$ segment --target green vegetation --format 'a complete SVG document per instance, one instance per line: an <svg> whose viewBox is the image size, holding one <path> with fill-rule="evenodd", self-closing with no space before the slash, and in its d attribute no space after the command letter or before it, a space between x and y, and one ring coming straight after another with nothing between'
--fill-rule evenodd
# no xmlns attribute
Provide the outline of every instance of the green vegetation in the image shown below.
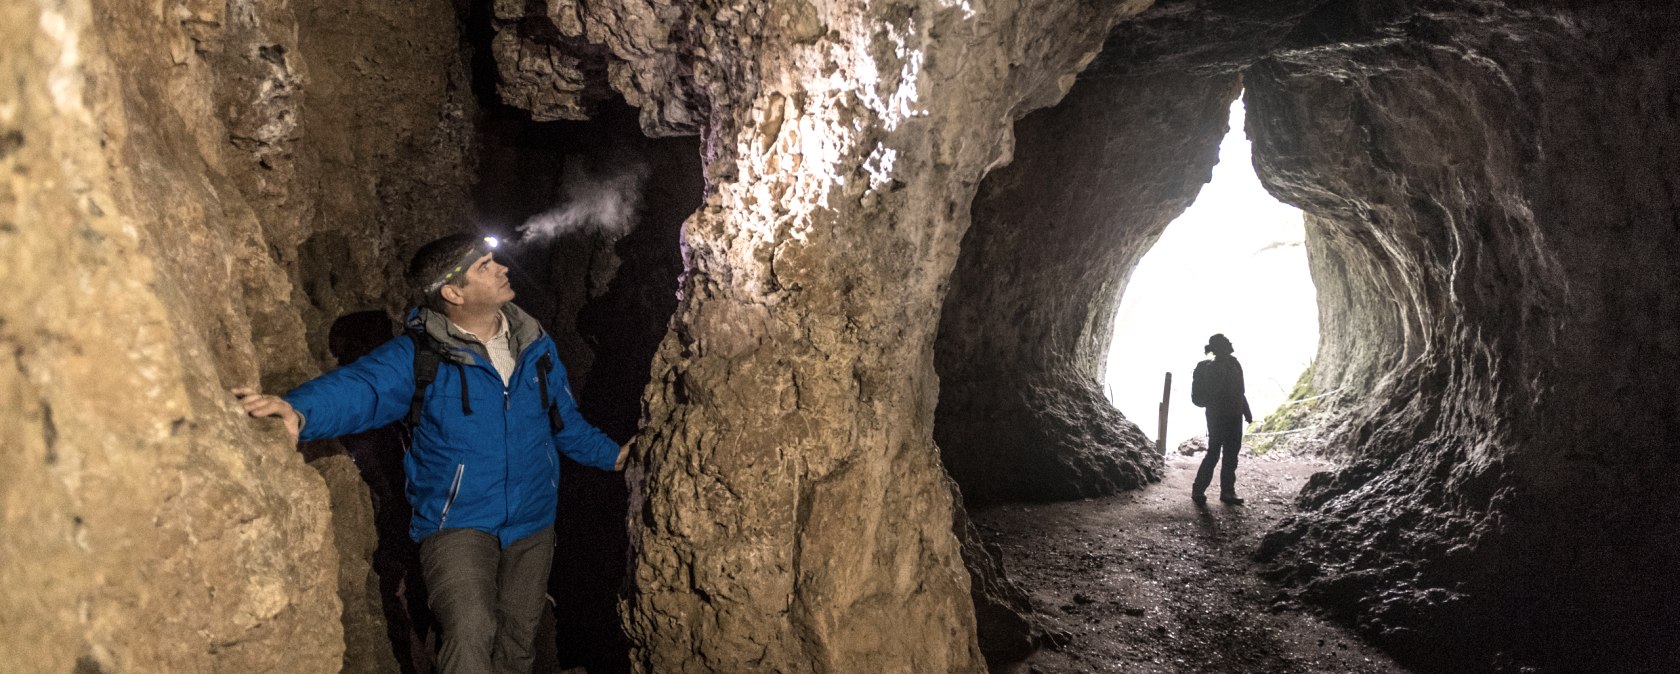
<svg viewBox="0 0 1680 674"><path fill-rule="evenodd" d="M1316 397L1312 384L1315 364L1309 364L1298 379L1285 402L1270 415L1249 426L1245 433L1245 444L1256 454L1263 454L1271 450L1292 431L1304 428L1322 400Z"/></svg>

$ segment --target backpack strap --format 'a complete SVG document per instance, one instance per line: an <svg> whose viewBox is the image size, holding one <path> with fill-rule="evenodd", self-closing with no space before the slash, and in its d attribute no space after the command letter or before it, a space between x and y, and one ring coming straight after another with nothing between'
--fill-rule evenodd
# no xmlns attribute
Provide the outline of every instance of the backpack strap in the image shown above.
<svg viewBox="0 0 1680 674"><path fill-rule="evenodd" d="M1198 407L1207 407L1209 400L1208 390L1209 385L1208 379L1210 375L1204 374L1209 361L1204 360L1197 363L1193 373L1191 392L1191 402Z"/></svg>
<svg viewBox="0 0 1680 674"><path fill-rule="evenodd" d="M469 394L468 379L466 373L466 367L460 362L455 360L451 360L451 364L455 366L460 384L460 397L463 416L470 416L473 412L469 400Z"/></svg>
<svg viewBox="0 0 1680 674"><path fill-rule="evenodd" d="M441 358L441 354L431 338L419 330L410 329L406 333L415 345L413 370L415 385L408 413L404 420L405 425L413 427L418 424L423 405L426 390L435 379Z"/></svg>
<svg viewBox="0 0 1680 674"><path fill-rule="evenodd" d="M545 353L540 358L537 363L539 379L539 388L542 406L546 409L549 419L552 433L560 433L564 428L564 422L554 402L549 395L548 382L548 375L552 371L553 365L549 354Z"/></svg>

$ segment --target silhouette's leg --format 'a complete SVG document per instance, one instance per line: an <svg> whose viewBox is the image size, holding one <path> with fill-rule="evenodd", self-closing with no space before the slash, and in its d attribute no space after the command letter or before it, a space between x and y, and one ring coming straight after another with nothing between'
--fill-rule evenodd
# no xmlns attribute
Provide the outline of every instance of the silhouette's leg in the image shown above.
<svg viewBox="0 0 1680 674"><path fill-rule="evenodd" d="M1241 445L1241 425L1234 419L1231 424L1231 428L1224 446L1221 470L1221 495L1235 496L1236 473Z"/></svg>
<svg viewBox="0 0 1680 674"><path fill-rule="evenodd" d="M1193 483L1193 494L1203 494L1211 482L1215 468L1220 458L1219 443L1222 438L1214 419L1210 417L1208 425L1209 435L1208 448L1198 469L1196 477Z"/></svg>

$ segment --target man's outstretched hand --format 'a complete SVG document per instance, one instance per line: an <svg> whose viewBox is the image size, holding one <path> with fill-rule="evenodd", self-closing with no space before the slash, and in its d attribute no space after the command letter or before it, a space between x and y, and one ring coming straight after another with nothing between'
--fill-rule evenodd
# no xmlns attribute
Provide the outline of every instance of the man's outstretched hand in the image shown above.
<svg viewBox="0 0 1680 674"><path fill-rule="evenodd" d="M627 460L629 449L629 443L622 445L615 461L614 470L619 471L623 470Z"/></svg>
<svg viewBox="0 0 1680 674"><path fill-rule="evenodd" d="M231 390L247 414L253 417L279 417L294 443L298 442L301 424L301 418L294 408L281 397L263 394L253 389L244 387L236 387ZM621 451L619 462L623 461L625 454Z"/></svg>

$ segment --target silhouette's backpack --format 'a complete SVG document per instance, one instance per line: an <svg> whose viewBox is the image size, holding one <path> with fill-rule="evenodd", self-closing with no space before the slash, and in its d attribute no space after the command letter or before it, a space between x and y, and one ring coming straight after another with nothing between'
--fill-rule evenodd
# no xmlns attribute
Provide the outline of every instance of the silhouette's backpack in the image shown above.
<svg viewBox="0 0 1680 674"><path fill-rule="evenodd" d="M1203 374L1210 361L1203 361L1198 363L1193 373L1191 392L1191 402L1198 407L1207 407L1210 395L1208 389L1210 385L1209 381L1212 377L1211 373Z"/></svg>

